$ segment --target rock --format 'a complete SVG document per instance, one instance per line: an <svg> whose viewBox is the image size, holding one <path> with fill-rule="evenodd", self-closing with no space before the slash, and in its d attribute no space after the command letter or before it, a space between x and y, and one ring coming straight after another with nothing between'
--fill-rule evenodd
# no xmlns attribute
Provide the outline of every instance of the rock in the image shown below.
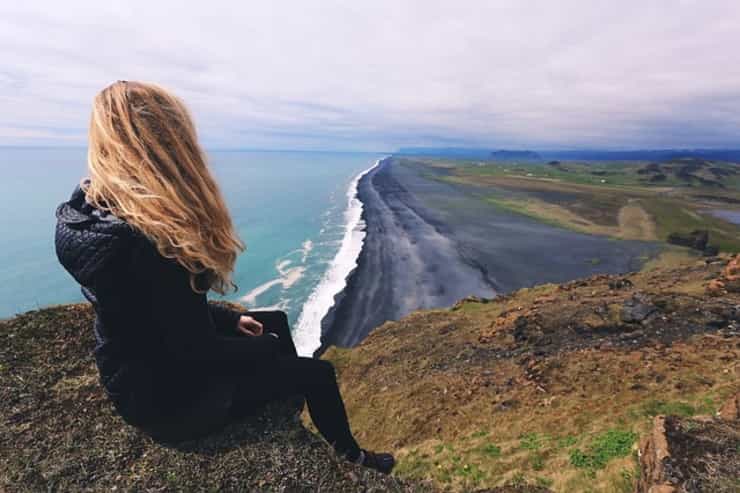
<svg viewBox="0 0 740 493"><path fill-rule="evenodd" d="M729 292L736 293L740 292L740 279L733 279L731 280L726 280L724 281L724 285L725 289Z"/></svg>
<svg viewBox="0 0 740 493"><path fill-rule="evenodd" d="M675 233L670 233L667 239L668 243L688 247L700 251L704 251L707 247L709 236L709 232L706 230L695 230L690 233L685 234L674 232Z"/></svg>
<svg viewBox="0 0 740 493"><path fill-rule="evenodd" d="M638 323L643 321L650 315L654 313L657 309L655 305L648 303L644 296L636 295L623 304L620 314L621 320L626 323Z"/></svg>
<svg viewBox="0 0 740 493"><path fill-rule="evenodd" d="M459 310L463 306L468 303L479 303L483 304L488 303L492 300L486 298L482 298L477 296L468 296L456 302L451 309L453 311Z"/></svg>
<svg viewBox="0 0 740 493"><path fill-rule="evenodd" d="M640 475L636 487L636 493L680 492L735 492L740 469L737 458L740 445L740 433L735 421L729 422L709 416L699 416L692 418L682 418L674 416L659 416L654 419L653 429L640 443ZM731 405L736 410L738 394L731 399Z"/></svg>
<svg viewBox="0 0 740 493"><path fill-rule="evenodd" d="M702 250L702 255L706 257L715 257L718 255L719 251L719 247L718 247L714 245L708 245Z"/></svg>
<svg viewBox="0 0 740 493"><path fill-rule="evenodd" d="M624 289L633 287L633 283L628 279L618 279L609 281L608 285L610 289L615 290Z"/></svg>
<svg viewBox="0 0 740 493"><path fill-rule="evenodd" d="M731 281L736 280L740 280L740 254L734 256L728 263L723 272L723 277L726 279Z"/></svg>
<svg viewBox="0 0 740 493"><path fill-rule="evenodd" d="M669 484L665 478L664 461L669 455L668 445L665 432L665 416L658 416L654 419L652 432L643 439L640 445L640 476L637 483L636 491L639 493L669 493L675 491L675 487Z"/></svg>
<svg viewBox="0 0 740 493"><path fill-rule="evenodd" d="M516 341L519 342L525 341L528 337L526 331L528 324L528 319L524 316L520 316L515 320L514 325L515 325L513 334Z"/></svg>
<svg viewBox="0 0 740 493"><path fill-rule="evenodd" d="M725 421L734 421L738 420L740 405L740 391L733 396L725 402L725 403L720 409L718 413L719 418Z"/></svg>
<svg viewBox="0 0 740 493"><path fill-rule="evenodd" d="M706 289L706 293L711 296L719 296L723 295L726 291L724 282L718 279L712 279L708 284Z"/></svg>

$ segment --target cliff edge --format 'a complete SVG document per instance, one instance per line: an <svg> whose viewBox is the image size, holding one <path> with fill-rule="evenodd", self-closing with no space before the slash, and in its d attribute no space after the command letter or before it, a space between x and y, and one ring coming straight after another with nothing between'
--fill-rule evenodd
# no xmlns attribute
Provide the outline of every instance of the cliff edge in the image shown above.
<svg viewBox="0 0 740 493"><path fill-rule="evenodd" d="M94 337L92 332L93 314L89 305L66 305L25 313L11 319L0 321L0 402L0 491L291 491L429 491L424 485L381 475L337 459L328 445L294 419L294 411L287 403L274 405L244 422L232 424L221 432L203 439L168 447L156 443L121 420L103 393L92 356Z"/></svg>
<svg viewBox="0 0 740 493"><path fill-rule="evenodd" d="M740 290L736 279L740 262L726 257L655 262L643 271L627 275L601 275L560 285L542 285L490 300L469 298L446 310L421 311L376 329L360 346L346 350L332 348L324 355L336 363L350 418L361 441L371 447L398 450L398 477L431 479L440 487L464 492L515 484L566 492L594 491L613 492L651 491L640 478L647 466L639 462L638 439L651 433L654 417L666 415L672 431L691 428L694 415L712 415L740 389ZM706 446L706 451L719 450L730 457L715 461L718 478L707 473L690 483L675 481L675 491L738 491L738 421L706 426L709 438L722 429L735 429L722 446ZM688 454L689 447L674 447L672 471L712 470L712 464L701 470L702 453Z"/></svg>
<svg viewBox="0 0 740 493"><path fill-rule="evenodd" d="M166 448L121 422L99 386L92 356L92 313L88 305L67 305L29 312L0 322L0 474L0 491L62 490L390 491L579 492L737 491L740 471L737 410L740 387L740 285L740 260L724 257L656 263L641 272L620 276L602 275L558 285L541 285L492 300L469 298L449 309L421 311L376 329L360 346L346 350L331 348L324 356L335 361L354 431L365 447L397 450L399 465L390 478L338 460L320 438L292 418L288 404L277 404L208 438Z"/></svg>

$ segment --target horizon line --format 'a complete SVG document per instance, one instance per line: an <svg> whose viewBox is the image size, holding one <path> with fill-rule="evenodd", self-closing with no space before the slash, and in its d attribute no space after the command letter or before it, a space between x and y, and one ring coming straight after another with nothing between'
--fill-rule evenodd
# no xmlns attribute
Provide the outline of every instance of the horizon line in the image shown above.
<svg viewBox="0 0 740 493"><path fill-rule="evenodd" d="M419 146L401 146L394 150L350 150L326 149L267 148L235 147L213 147L203 146L204 151L229 152L302 152L325 153L355 153L378 154L395 154L400 153L404 150L443 150L512 151L557 152L640 152L663 151L735 151L740 152L740 146L736 147L644 147L622 148L596 147L550 148L544 147L540 148L536 147L456 146L441 146L437 145ZM0 149L86 149L87 145L8 145L0 144Z"/></svg>

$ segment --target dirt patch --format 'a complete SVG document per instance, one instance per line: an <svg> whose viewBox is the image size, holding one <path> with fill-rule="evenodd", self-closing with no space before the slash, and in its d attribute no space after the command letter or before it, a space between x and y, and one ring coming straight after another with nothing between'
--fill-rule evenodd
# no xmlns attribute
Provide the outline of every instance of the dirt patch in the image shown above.
<svg viewBox="0 0 740 493"><path fill-rule="evenodd" d="M619 210L618 217L619 231L620 229L619 237L626 239L638 239L652 241L659 239L652 219L644 209L635 203L630 203Z"/></svg>

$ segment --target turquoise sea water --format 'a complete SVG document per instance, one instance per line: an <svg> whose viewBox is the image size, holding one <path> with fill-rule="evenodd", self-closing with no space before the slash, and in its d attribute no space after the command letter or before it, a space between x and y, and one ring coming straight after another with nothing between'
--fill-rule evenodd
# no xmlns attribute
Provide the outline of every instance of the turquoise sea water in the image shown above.
<svg viewBox="0 0 740 493"><path fill-rule="evenodd" d="M292 323L303 331L302 338L307 346L315 345L320 329L316 323L351 267L357 250L360 231L358 202L351 200L353 180L363 171L374 165L380 155L359 153L217 151L209 153L210 164L225 196L237 229L247 244L247 250L238 260L234 276L240 290L226 298L241 301L249 307L279 307L287 312ZM0 148L0 208L0 318L53 304L82 301L79 288L74 281L57 263L53 246L54 210L59 203L67 199L75 185L85 174L85 149L56 149ZM307 312L301 316L305 302L310 299Z"/></svg>

